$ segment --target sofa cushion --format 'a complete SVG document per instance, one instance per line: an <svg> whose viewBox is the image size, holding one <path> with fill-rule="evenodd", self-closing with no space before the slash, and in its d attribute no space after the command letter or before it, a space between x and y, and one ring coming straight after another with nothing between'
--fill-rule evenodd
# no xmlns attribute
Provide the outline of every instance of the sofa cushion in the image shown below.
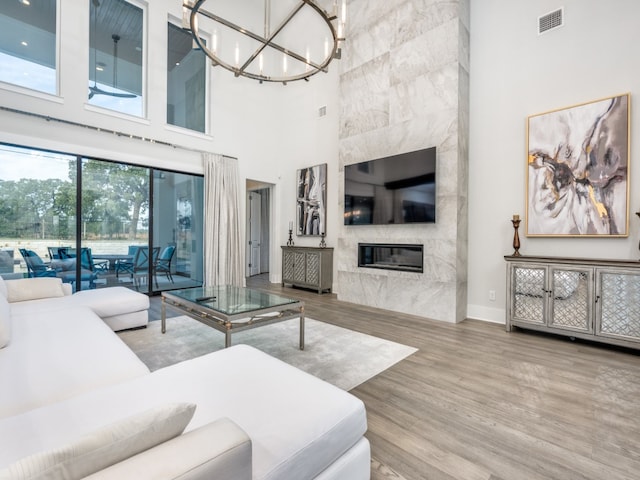
<svg viewBox="0 0 640 480"><path fill-rule="evenodd" d="M85 477L171 439L181 434L193 416L196 405L187 403L173 403L159 406L112 423L84 435L76 440L49 451L34 454L18 461L0 473L0 478L10 478L16 480L56 479L73 480Z"/></svg>
<svg viewBox="0 0 640 480"><path fill-rule="evenodd" d="M17 305L26 305L30 302L12 304L11 344L9 348L0 349L0 385L7 386L0 395L0 418L22 412L104 386L148 374L150 370L99 317L87 307L73 306L47 312L33 313L24 308L19 314L14 310Z"/></svg>
<svg viewBox="0 0 640 480"><path fill-rule="evenodd" d="M6 283L3 277L0 274L0 296L2 296L5 298L7 298L8 293Z"/></svg>
<svg viewBox="0 0 640 480"><path fill-rule="evenodd" d="M252 444L245 432L228 418L222 418L185 433L159 445L86 477L86 480L108 480L139 479L143 477L149 479L177 480L214 479L252 480Z"/></svg>
<svg viewBox="0 0 640 480"><path fill-rule="evenodd" d="M99 316L103 318L135 312L148 310L149 306L149 297L146 295L121 286L89 290L84 290L77 292L68 299L71 304L88 306Z"/></svg>
<svg viewBox="0 0 640 480"><path fill-rule="evenodd" d="M9 344L11 337L11 310L10 306L8 302L4 296L0 295L0 348L3 348Z"/></svg>
<svg viewBox="0 0 640 480"><path fill-rule="evenodd" d="M7 299L10 303L41 299L46 298L63 297L65 294L62 285L62 281L60 278L46 277L40 278L32 278L16 279L4 282L7 288Z"/></svg>

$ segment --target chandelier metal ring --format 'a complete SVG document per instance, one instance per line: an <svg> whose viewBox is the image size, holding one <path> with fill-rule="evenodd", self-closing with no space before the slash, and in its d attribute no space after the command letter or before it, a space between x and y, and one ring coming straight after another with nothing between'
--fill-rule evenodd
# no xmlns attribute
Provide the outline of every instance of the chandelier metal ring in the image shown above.
<svg viewBox="0 0 640 480"><path fill-rule="evenodd" d="M312 0L301 0L273 30L269 31L267 24L267 11L270 7L270 0L265 0L265 31L263 35L251 31L203 8L207 0L183 0L183 9L190 10L188 17L188 27L194 42L211 61L213 66L220 66L229 71L233 72L236 77L242 76L263 82L274 82L286 84L293 81L302 80L308 81L310 77L320 72L327 72L330 61L341 57L340 42L345 40L339 34L333 22L340 21L336 13L328 13ZM311 61L309 57L277 43L275 40L278 35L306 5L311 7L327 26L332 42L332 47L328 48L324 60L320 62ZM259 46L247 56L245 61L234 65L220 57L217 53L210 48L201 37L198 22L198 14L214 22L228 28L257 42ZM254 64L267 49L274 50L305 65L305 72L278 75L263 73L262 68L258 74L247 69ZM183 17L183 29L186 25L186 19Z"/></svg>

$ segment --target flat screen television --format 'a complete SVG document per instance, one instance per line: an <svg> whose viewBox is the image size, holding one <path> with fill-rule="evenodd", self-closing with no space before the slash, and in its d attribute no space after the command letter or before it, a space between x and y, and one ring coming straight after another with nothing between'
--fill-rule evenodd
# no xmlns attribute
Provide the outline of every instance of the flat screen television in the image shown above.
<svg viewBox="0 0 640 480"><path fill-rule="evenodd" d="M345 187L344 192L344 225L372 225L393 224L436 223L436 146L425 149L344 166Z"/></svg>

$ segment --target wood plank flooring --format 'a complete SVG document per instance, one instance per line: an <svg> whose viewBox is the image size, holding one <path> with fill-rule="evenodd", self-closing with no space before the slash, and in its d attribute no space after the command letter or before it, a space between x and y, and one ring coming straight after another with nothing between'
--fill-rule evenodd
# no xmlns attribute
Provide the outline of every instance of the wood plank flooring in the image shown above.
<svg viewBox="0 0 640 480"><path fill-rule="evenodd" d="M615 480L640 479L640 355L635 351L519 330L508 334L501 325L469 320L455 325L338 301L336 296L269 284L263 275L249 279L248 285L304 300L308 317L413 346L420 351L351 391L365 402L369 427L367 437L372 444L372 480L525 480L572 479ZM152 300L151 318L160 317L160 301L157 297Z"/></svg>

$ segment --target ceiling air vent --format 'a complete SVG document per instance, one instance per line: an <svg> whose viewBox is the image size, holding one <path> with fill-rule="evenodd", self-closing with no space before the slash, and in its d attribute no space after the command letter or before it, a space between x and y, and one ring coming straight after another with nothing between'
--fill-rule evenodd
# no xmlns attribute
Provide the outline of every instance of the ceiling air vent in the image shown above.
<svg viewBox="0 0 640 480"><path fill-rule="evenodd" d="M538 18L538 33L539 35L560 27L564 25L563 18L563 7L556 10L543 15Z"/></svg>

